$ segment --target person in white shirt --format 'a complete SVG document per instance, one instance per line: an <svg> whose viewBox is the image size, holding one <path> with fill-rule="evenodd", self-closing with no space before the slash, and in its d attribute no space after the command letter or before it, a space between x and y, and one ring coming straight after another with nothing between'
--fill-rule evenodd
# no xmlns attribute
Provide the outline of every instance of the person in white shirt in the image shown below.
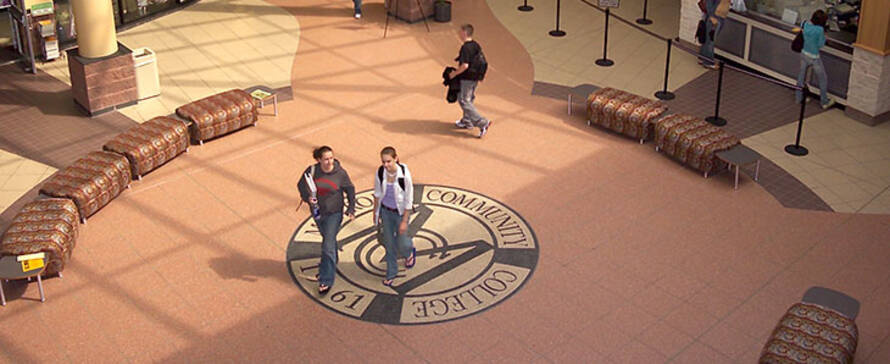
<svg viewBox="0 0 890 364"><path fill-rule="evenodd" d="M396 151L393 147L387 146L380 152L382 165L374 176L374 201L375 205L374 216L375 224L382 225L382 243L385 248L385 259L387 266L386 276L382 283L386 286L391 286L398 272L398 256L406 256L405 268L412 268L416 260L416 250L408 233L409 218L413 209L413 196L414 190L410 172L406 165L399 163Z"/></svg>

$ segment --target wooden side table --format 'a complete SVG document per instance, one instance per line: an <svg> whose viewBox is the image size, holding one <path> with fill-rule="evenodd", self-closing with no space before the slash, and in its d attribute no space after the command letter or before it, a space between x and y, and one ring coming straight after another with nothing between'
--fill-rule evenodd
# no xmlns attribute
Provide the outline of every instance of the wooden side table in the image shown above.
<svg viewBox="0 0 890 364"><path fill-rule="evenodd" d="M755 170L754 181L758 181L759 175L760 155L755 151L742 144L739 144L727 150L715 153L718 159L729 164L730 167L735 166L735 170L734 189L738 189L739 171L740 165L746 165L755 163Z"/></svg>
<svg viewBox="0 0 890 364"><path fill-rule="evenodd" d="M273 103L274 113L275 116L278 116L277 95L275 91L270 88L263 86L255 86L257 87L252 87L245 90L252 97L260 101L260 108L264 107L267 100L271 99Z"/></svg>
<svg viewBox="0 0 890 364"><path fill-rule="evenodd" d="M0 305L5 306L6 302L4 290L2 282L5 281L19 279L29 279L36 276L40 293L41 302L45 302L45 296L41 276L45 268L46 261L44 253L38 253L19 256L4 256L0 257ZM30 265L39 262L39 267L26 270L26 265ZM27 260L27 262L20 261L20 259L29 257L32 259L21 259L22 260Z"/></svg>

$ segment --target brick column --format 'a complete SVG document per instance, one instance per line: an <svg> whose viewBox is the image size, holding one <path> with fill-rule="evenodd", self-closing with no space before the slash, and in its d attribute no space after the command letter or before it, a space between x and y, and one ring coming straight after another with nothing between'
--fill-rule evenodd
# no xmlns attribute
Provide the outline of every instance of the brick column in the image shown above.
<svg viewBox="0 0 890 364"><path fill-rule="evenodd" d="M694 45L698 44L695 38L695 34L699 20L702 18L702 13L698 6L698 0L681 0L679 31L679 38Z"/></svg>
<svg viewBox="0 0 890 364"><path fill-rule="evenodd" d="M886 0L863 0L860 15L860 19L857 40L854 45L853 60L850 73L847 114L856 119L870 125L875 125L890 119L890 13L887 9Z"/></svg>

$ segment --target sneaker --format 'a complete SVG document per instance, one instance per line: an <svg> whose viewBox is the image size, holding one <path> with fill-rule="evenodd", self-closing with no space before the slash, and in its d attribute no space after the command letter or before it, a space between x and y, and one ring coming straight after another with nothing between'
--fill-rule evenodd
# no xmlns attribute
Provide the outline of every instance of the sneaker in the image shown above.
<svg viewBox="0 0 890 364"><path fill-rule="evenodd" d="M824 109L828 109L830 108L836 104L836 102L834 99L830 99L828 103L822 105L823 110Z"/></svg>
<svg viewBox="0 0 890 364"><path fill-rule="evenodd" d="M493 123L493 122L489 120L487 124L485 126L481 127L480 128L479 136L477 137L481 138L485 135Z"/></svg>
<svg viewBox="0 0 890 364"><path fill-rule="evenodd" d="M463 122L462 119L460 119L455 122L455 126L462 129L470 129L474 126L472 124Z"/></svg>
<svg viewBox="0 0 890 364"><path fill-rule="evenodd" d="M362 15L361 13L355 13L354 15L355 19L361 19Z"/></svg>

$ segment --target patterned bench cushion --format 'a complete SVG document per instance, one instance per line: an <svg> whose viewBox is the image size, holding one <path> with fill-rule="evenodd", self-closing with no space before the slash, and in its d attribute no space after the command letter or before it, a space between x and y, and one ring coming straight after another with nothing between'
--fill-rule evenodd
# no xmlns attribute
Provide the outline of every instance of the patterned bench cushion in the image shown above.
<svg viewBox="0 0 890 364"><path fill-rule="evenodd" d="M739 139L720 128L712 125L697 117L679 114L675 114L663 118L655 124L655 142L657 147L681 162L706 173L712 172L717 165L715 153L732 147L740 143Z"/></svg>
<svg viewBox="0 0 890 364"><path fill-rule="evenodd" d="M189 142L188 128L185 122L169 117L157 117L137 126L131 128L125 133L119 135L104 145L102 149L125 155L129 161L133 176L139 177L154 169L177 156L188 148Z"/></svg>
<svg viewBox="0 0 890 364"><path fill-rule="evenodd" d="M809 364L826 363L852 363L858 343L858 330L854 321L837 312L818 305L806 303L797 303L790 307L777 325L762 351L759 363L766 364L805 363Z"/></svg>
<svg viewBox="0 0 890 364"><path fill-rule="evenodd" d="M26 204L13 219L11 224L0 240L0 255L18 255L45 252L47 264L45 271L47 275L52 275L62 271L69 259L75 246L78 233L78 212L74 203L68 199L53 198L37 200Z"/></svg>
<svg viewBox="0 0 890 364"><path fill-rule="evenodd" d="M635 95L624 91L611 88L604 88L591 93L588 98L587 105L588 117L591 122L637 139L644 140L651 134L651 122L666 111L667 107L664 103Z"/></svg>
<svg viewBox="0 0 890 364"><path fill-rule="evenodd" d="M242 90L234 89L202 99L182 106L176 109L176 114L181 117L192 122L190 131L193 138L199 142L232 132L253 124L258 120L258 101Z"/></svg>
<svg viewBox="0 0 890 364"><path fill-rule="evenodd" d="M40 193L48 196L69 198L77 205L81 218L86 219L120 194L129 184L131 177L131 173L128 160L120 154L102 151L97 151L88 154L63 170L55 174L40 188Z"/></svg>

